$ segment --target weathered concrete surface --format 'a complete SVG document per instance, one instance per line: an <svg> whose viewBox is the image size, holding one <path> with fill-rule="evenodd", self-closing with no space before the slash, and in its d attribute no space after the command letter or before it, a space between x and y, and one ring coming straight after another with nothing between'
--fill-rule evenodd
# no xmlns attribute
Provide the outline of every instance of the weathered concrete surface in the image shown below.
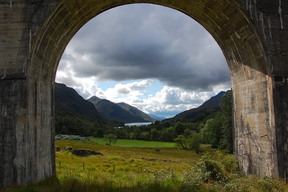
<svg viewBox="0 0 288 192"><path fill-rule="evenodd" d="M36 182L55 174L55 165L53 117L51 103L52 105L52 78L45 82L38 80L33 80L33 78L37 79L39 74L27 74L27 67L30 61L33 33L32 35L33 16L39 16L34 12L39 5L36 1L5 1L0 1L0 104L0 189L15 184L24 184Z"/></svg>
<svg viewBox="0 0 288 192"><path fill-rule="evenodd" d="M257 92L267 89L268 103L259 103L266 112L270 111L266 117L267 126L267 130L261 133L258 131L263 131L263 122L265 122L265 118L259 119L260 124L251 133L251 124L247 124L247 126L239 124L241 119L236 119L238 133L240 133L235 135L236 141L236 154L240 160L244 168L253 173L258 173L257 169L264 169L266 166L255 166L255 162L259 162L260 165L269 158L274 168L272 175L288 178L288 136L288 96L287 98L288 90L287 82L288 74L288 1L280 0L239 0L249 17L252 21L256 29L262 44L265 55L267 66L268 84L267 88L263 87L259 90ZM267 147L272 147L271 153L267 153L268 157L262 156L264 150L267 152ZM254 100L246 104L253 106L256 100L265 101L254 96ZM240 143L250 143L249 145L238 147ZM258 150L253 151L252 146L257 145ZM236 118L240 115L245 116L236 111ZM250 162L248 167L246 162ZM247 135L252 134L248 138ZM258 118L254 117L255 121Z"/></svg>
<svg viewBox="0 0 288 192"><path fill-rule="evenodd" d="M178 10L192 17L207 29L215 39L221 48L226 58L231 74L234 98L235 152L244 171L262 176L272 176L287 177L288 169L287 161L288 141L288 106L287 96L288 88L287 82L288 72L288 24L287 1L273 0L182 0L175 1L169 0L44 0L1 0L0 5L0 85L1 92L0 105L1 114L0 119L0 154L2 158L0 168L0 188L14 184L25 184L38 181L55 174L54 150L53 103L53 84L59 60L67 44L80 27L96 15L115 6L131 3L152 3L170 7Z"/></svg>
<svg viewBox="0 0 288 192"><path fill-rule="evenodd" d="M288 117L288 77L275 77L274 80L274 91L273 89L274 97L274 101L276 110L275 111L275 118L276 126L275 124L276 132L276 138L277 152L279 171L279 176L287 178L288 176Z"/></svg>
<svg viewBox="0 0 288 192"><path fill-rule="evenodd" d="M48 106L44 104L47 102L39 102L41 98L37 98L35 96L31 96L27 88L27 79L15 79L13 80L4 80L0 81L0 114L0 165L0 188L10 185L32 183L44 179L54 174L55 174L55 161L54 144L53 137L54 139L53 122L50 104ZM38 84L36 89L32 89L34 93L31 94L37 94ZM50 94L51 90L45 92Z"/></svg>
<svg viewBox="0 0 288 192"><path fill-rule="evenodd" d="M8 80L6 81L1 81L0 86L1 90L0 95L1 117L0 122L0 166L2 174L0 174L0 178L1 182L6 183L9 185L13 184L14 177L17 173L16 169L14 166L14 162L15 155L17 148L17 144L15 135L17 134L16 128L21 128L25 127L26 121L25 115L26 99L26 84L24 80ZM13 127L13 129L10 128Z"/></svg>

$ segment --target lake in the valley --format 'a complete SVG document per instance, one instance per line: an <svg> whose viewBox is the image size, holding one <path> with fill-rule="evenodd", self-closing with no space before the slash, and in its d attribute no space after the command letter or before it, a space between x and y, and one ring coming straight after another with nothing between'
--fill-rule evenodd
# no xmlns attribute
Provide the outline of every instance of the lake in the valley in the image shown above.
<svg viewBox="0 0 288 192"><path fill-rule="evenodd" d="M125 126L130 126L128 127L133 126L146 126L151 124L154 122L136 122L134 123L125 123Z"/></svg>

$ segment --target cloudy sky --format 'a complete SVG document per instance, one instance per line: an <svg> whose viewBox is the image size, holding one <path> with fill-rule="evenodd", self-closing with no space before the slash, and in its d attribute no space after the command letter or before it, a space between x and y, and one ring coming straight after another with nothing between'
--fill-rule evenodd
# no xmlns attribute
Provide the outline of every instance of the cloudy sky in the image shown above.
<svg viewBox="0 0 288 192"><path fill-rule="evenodd" d="M215 41L205 29L191 18L175 10L160 6L144 4L134 4L117 7L109 10L97 16L80 29L67 46L59 65L56 78L56 82L64 83L73 88L86 99L94 95L98 97L116 102L125 102L137 107L145 112L167 117L171 117L180 112L198 106L220 91L230 89L231 85L229 73L226 61L220 49Z"/></svg>

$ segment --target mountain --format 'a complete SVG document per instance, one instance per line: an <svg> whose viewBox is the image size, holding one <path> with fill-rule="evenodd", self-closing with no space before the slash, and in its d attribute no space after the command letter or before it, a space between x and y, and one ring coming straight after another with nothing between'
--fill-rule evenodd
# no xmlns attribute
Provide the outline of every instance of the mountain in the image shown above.
<svg viewBox="0 0 288 192"><path fill-rule="evenodd" d="M108 100L97 98L99 97L94 96L87 100L83 99L75 90L63 84L55 83L55 107L56 111L63 111L72 115L94 121L103 121L128 123L135 122L145 122L159 120L164 120L158 117L152 117L148 115L136 108L125 103L114 103ZM197 121L203 119L208 118L216 112L220 110L220 104L222 96L226 93L222 91L202 104L201 106L180 113L174 117L166 120L176 120L180 119L192 121Z"/></svg>
<svg viewBox="0 0 288 192"><path fill-rule="evenodd" d="M161 121L167 118L159 116L152 114L148 114L149 116L158 121Z"/></svg>
<svg viewBox="0 0 288 192"><path fill-rule="evenodd" d="M103 119L96 109L92 103L86 100L82 97L72 88L66 86L65 84L55 83L55 110L58 111L64 111L72 115L90 120L94 121L101 120Z"/></svg>
<svg viewBox="0 0 288 192"><path fill-rule="evenodd" d="M155 120L151 118L143 112L136 108L129 105L125 103L121 103L117 104L105 99L101 99L95 96L92 97L87 100L89 101L94 104L94 105L97 110L106 120L120 122L127 123L136 122L140 122L155 121Z"/></svg>
<svg viewBox="0 0 288 192"><path fill-rule="evenodd" d="M56 83L54 84L55 96L55 130L56 134L64 134L73 135L88 136L103 137L105 131L114 127L114 125L110 122L105 121L102 116L98 112L92 103L82 98L74 89L70 88L63 84Z"/></svg>
<svg viewBox="0 0 288 192"><path fill-rule="evenodd" d="M201 105L199 107L188 110L178 114L174 117L168 120L176 120L181 119L188 120L197 121L200 119L208 118L209 116L218 111L220 111L220 105L222 97L226 92L222 91L223 92L220 92L215 96L212 97Z"/></svg>
<svg viewBox="0 0 288 192"><path fill-rule="evenodd" d="M92 103L94 105L101 101L102 99L99 98L95 96L93 96L87 100Z"/></svg>
<svg viewBox="0 0 288 192"><path fill-rule="evenodd" d="M145 113L141 111L135 107L130 105L123 102L120 103L117 103L118 107L119 106L123 109L127 111L136 116L141 117L146 123L146 121L151 122L156 120Z"/></svg>

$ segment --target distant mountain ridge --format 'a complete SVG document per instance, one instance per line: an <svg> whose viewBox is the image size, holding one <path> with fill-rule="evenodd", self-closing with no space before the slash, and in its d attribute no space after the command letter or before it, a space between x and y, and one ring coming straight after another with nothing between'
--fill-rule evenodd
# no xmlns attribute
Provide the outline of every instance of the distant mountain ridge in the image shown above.
<svg viewBox="0 0 288 192"><path fill-rule="evenodd" d="M134 115L141 117L145 122L151 122L155 121L155 119L149 115L147 114L135 107L123 102L119 103L115 103L118 105L121 107L122 107L122 109L126 110Z"/></svg>
<svg viewBox="0 0 288 192"><path fill-rule="evenodd" d="M81 96L72 88L68 87L64 84L59 83L55 83L55 107L56 111L64 111L71 115L78 116L82 118L83 118L94 121L100 120L104 119L102 117L98 112L92 103L86 100Z"/></svg>
<svg viewBox="0 0 288 192"><path fill-rule="evenodd" d="M149 122L157 120L163 120L158 117L150 116L141 111L135 107L132 106L125 103L114 103L108 100L99 98L94 96L86 100L82 97L72 88L66 86L65 84L55 83L55 107L56 111L64 111L67 113L84 118L95 121L118 122L124 123L141 122ZM220 105L222 97L226 92L222 91L202 104L202 105L196 108L191 109L178 114L172 118L166 120L175 120L182 119L192 121L196 121L200 119L204 119L214 114L214 112L220 111Z"/></svg>
<svg viewBox="0 0 288 192"><path fill-rule="evenodd" d="M101 99L95 96L92 97L87 100L89 101L94 104L94 105L97 110L103 117L105 119L112 121L116 121L125 123L140 122L145 122L154 121L156 120L152 118L146 114L135 107L132 106L125 103L114 103L110 101L105 99Z"/></svg>
<svg viewBox="0 0 288 192"><path fill-rule="evenodd" d="M155 120L146 114L135 107L132 106L125 103L114 103L110 101L105 99L101 99L95 96L91 97L90 99L86 100L81 96L72 88L68 87L64 84L58 83L55 82L55 107L56 111L60 111L79 117L94 121L120 122L121 123L144 122L150 122Z"/></svg>
<svg viewBox="0 0 288 192"><path fill-rule="evenodd" d="M87 100L92 103L94 105L101 101L102 99L99 98L95 96L93 96Z"/></svg>
<svg viewBox="0 0 288 192"><path fill-rule="evenodd" d="M172 118L168 119L171 120L176 120L180 119L196 121L203 118L207 118L209 115L214 113L215 112L220 111L220 108L221 100L223 96L226 92L224 91L222 91L217 94L217 95L212 97L201 105L199 107L188 110L185 111L178 114Z"/></svg>
<svg viewBox="0 0 288 192"><path fill-rule="evenodd" d="M154 114L148 114L149 116L158 121L162 121L163 120L167 118L165 117L159 116Z"/></svg>

